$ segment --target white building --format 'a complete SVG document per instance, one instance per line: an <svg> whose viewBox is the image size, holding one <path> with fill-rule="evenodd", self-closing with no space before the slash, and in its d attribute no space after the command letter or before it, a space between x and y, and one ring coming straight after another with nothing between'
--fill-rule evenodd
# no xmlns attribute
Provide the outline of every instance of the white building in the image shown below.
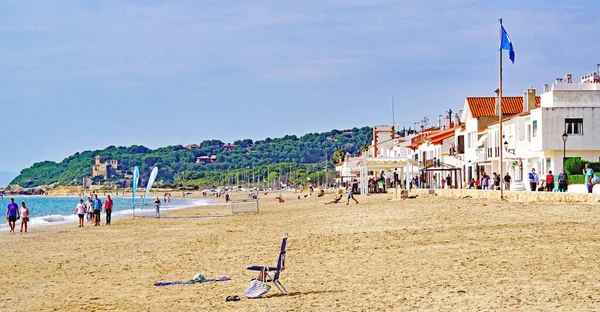
<svg viewBox="0 0 600 312"><path fill-rule="evenodd" d="M578 157L585 160L598 161L600 154L600 141L597 136L600 131L600 84L599 74L595 73L596 82L582 82L590 80L584 76L581 83L572 83L568 74L565 82L559 79L552 86L551 90L543 93L541 107L531 111L532 129L531 147L539 159L540 167L546 171L552 169L560 172L563 166L563 148L566 148L566 157ZM567 142L563 145L562 136L565 132L568 136Z"/></svg>
<svg viewBox="0 0 600 312"><path fill-rule="evenodd" d="M500 169L499 156L502 145L498 127L499 121L499 112L496 103L498 97L467 97L464 104L461 120L465 127L457 128L456 135L457 156L462 160L465 173L464 179L466 183L471 179L480 180L484 171L491 177L493 172L499 173ZM504 120L510 120L520 114L529 114L529 111L539 106L540 97L535 95L535 89L529 89L522 97L512 96L502 96L502 111Z"/></svg>
<svg viewBox="0 0 600 312"><path fill-rule="evenodd" d="M542 180L551 169L556 176L564 167L563 154L568 158L573 157L596 162L600 157L600 141L594 138L600 129L600 67L599 73L583 76L580 83L573 83L570 74L563 79L557 79L550 89L546 87L539 100L539 105L532 105L535 94L535 89L530 89L524 92L523 99L524 108L522 113L505 118L503 122L503 139L499 141L499 123L492 124L481 133L488 136L484 144L486 158L484 169L498 171L500 164L497 155L500 148L504 148L504 172L508 172L513 179L511 190L529 189L527 175L531 168L535 168ZM567 133L567 141L563 142L562 136ZM505 102L503 97L503 107Z"/></svg>
<svg viewBox="0 0 600 312"><path fill-rule="evenodd" d="M372 144L369 148L368 155L370 157L390 157L389 152L394 145L396 136L395 131L393 126L373 126L373 139Z"/></svg>

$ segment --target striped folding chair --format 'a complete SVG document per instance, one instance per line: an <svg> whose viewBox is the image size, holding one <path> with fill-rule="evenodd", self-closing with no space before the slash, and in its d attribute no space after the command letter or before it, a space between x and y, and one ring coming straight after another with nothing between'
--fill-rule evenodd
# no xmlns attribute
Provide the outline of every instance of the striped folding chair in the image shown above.
<svg viewBox="0 0 600 312"><path fill-rule="evenodd" d="M279 280L280 275L281 271L285 270L285 261L287 240L288 234L284 233L277 263L275 267L263 266L251 266L246 269L260 272L256 280L265 283L272 282L279 290L283 294L288 296L289 293L284 287Z"/></svg>

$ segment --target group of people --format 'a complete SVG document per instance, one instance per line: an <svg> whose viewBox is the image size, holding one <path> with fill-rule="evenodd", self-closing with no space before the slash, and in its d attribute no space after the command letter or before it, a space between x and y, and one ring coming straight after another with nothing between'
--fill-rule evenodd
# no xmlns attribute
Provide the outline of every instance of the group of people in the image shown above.
<svg viewBox="0 0 600 312"><path fill-rule="evenodd" d="M441 180L441 186L442 190L444 188L450 189L453 188L452 185L452 178L450 174L449 173L446 177ZM434 175L432 179L432 186L435 190L436 189L439 187L437 177Z"/></svg>
<svg viewBox="0 0 600 312"><path fill-rule="evenodd" d="M84 199L80 199L78 204L73 214L77 214L79 218L79 227L84 227L84 220L87 216L87 222L93 222L95 226L100 226L101 220L101 212L104 210L106 217L106 225L111 225L111 217L114 203L109 194L104 202L99 199L97 194L93 194L93 200L91 195L84 204Z"/></svg>
<svg viewBox="0 0 600 312"><path fill-rule="evenodd" d="M351 199L357 204L359 203L354 196L354 192L358 190L354 188L354 183L348 183L346 188L347 198L347 203L345 204L349 205ZM328 202L324 203L326 205L339 203L342 199L343 195L339 193L339 198L336 194L336 197L332 200ZM320 198L323 195L319 195Z"/></svg>
<svg viewBox="0 0 600 312"><path fill-rule="evenodd" d="M530 184L530 191L545 191L550 192L554 191L555 185L555 178L553 173L550 169L544 180L540 180L539 175L535 172L535 168L532 168L530 173L528 175L528 180ZM566 192L568 188L568 176L563 167L562 171L558 177L558 192Z"/></svg>
<svg viewBox="0 0 600 312"><path fill-rule="evenodd" d="M480 180L478 180L471 178L469 182L469 188L474 188L484 190L499 190L501 186L501 180L500 175L493 171L493 178L491 177L484 171L481 176ZM503 180L504 180L505 186L507 190L510 189L511 176L507 172Z"/></svg>
<svg viewBox="0 0 600 312"><path fill-rule="evenodd" d="M546 191L550 192L554 191L555 185L555 178L552 171L550 170L544 179L540 180L539 176L535 171L533 167L528 175L528 179L531 191ZM493 177L491 177L485 172L483 172L480 180L470 179L469 184L469 188L474 188L484 190L500 190L501 186L501 177L495 172L493 173ZM558 177L558 192L565 192L568 187L568 177L564 168ZM504 183L505 190L510 190L512 179L508 171L502 179Z"/></svg>
<svg viewBox="0 0 600 312"><path fill-rule="evenodd" d="M15 233L16 221L20 219L20 232L27 232L29 219L29 210L24 201L22 201L20 209L18 205L14 202L14 198L11 198L9 203L7 207L6 215L6 219L8 222L10 229L9 233Z"/></svg>

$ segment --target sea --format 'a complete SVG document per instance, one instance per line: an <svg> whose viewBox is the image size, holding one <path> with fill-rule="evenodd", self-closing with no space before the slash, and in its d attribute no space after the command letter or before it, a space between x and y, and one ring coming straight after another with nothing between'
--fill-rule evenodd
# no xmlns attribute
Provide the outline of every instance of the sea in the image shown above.
<svg viewBox="0 0 600 312"><path fill-rule="evenodd" d="M2 215L0 222L0 231L8 230L8 223L6 219L6 208L10 202L10 198L14 198L16 203L21 207L21 202L24 201L30 212L30 219L29 226L35 226L57 224L71 222L77 222L78 216L73 214L80 199L87 200L87 196L83 197L73 196L19 196L15 197L5 196L0 201L0 212ZM190 199L172 198L170 203L161 203L161 211L179 209L200 206L211 205L211 200L206 198L194 199ZM132 216L133 212L132 201L132 196L127 197L111 196L114 204L112 216L115 220L122 216ZM154 198L147 198L144 205L144 209L142 211L142 199L136 197L135 206L135 211L136 215L143 213L154 213L154 208L153 206ZM98 196L104 202L105 196ZM102 219L104 222L104 213L102 213ZM19 221L17 221L17 228L19 225Z"/></svg>

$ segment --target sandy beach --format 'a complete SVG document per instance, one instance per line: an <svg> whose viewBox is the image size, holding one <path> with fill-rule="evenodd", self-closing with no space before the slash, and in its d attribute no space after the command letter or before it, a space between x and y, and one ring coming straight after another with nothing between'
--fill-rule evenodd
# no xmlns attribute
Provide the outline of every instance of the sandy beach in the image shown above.
<svg viewBox="0 0 600 312"><path fill-rule="evenodd" d="M422 196L404 201L392 199L392 195L356 196L360 203L325 205L334 195L297 199L297 194L284 193L285 203L277 203L273 192L261 199L261 213L217 218L119 219L110 226L77 228L76 223L34 228L27 235L2 233L0 240L4 251L0 261L0 311L303 311L456 311L479 310L533 311L537 310L592 311L600 306L600 273L597 262L600 252L598 204L502 202L494 200L443 198L439 196ZM292 294L281 296L275 287L261 299L245 299L242 293L255 273L244 268L251 265L274 265L283 232L289 233L287 267L280 280ZM229 276L231 281L201 284L154 287L156 281L189 281L198 271L209 277ZM207 208L193 208L176 213L202 215ZM225 303L225 297L235 295L242 297L241 301ZM223 206L209 209L230 209Z"/></svg>

